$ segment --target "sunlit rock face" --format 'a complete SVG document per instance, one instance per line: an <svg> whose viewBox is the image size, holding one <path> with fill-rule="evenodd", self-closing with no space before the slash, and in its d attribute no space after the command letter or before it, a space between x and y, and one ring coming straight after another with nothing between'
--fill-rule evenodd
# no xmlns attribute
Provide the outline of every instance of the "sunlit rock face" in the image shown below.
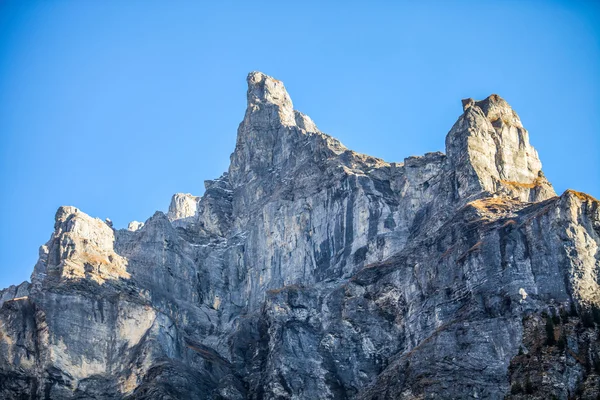
<svg viewBox="0 0 600 400"><path fill-rule="evenodd" d="M447 136L446 143L448 157L453 160L456 170L470 177L459 182L459 191L464 192L471 190L500 194L511 197L517 197L523 201L535 202L554 196L554 190L541 171L541 164L536 151L529 143L528 133L522 125L518 115L505 100L494 94L482 101L467 99L463 100L464 112Z"/></svg>
<svg viewBox="0 0 600 400"><path fill-rule="evenodd" d="M517 114L497 94L481 101L463 100L463 113L446 137L446 154L435 152L393 163L351 151L335 139L319 131L313 120L295 110L282 82L256 71L248 75L247 110L241 123L229 170L217 179L205 181L205 195L175 194L167 214L158 212L143 223L134 222L121 231L70 206L58 209L54 233L42 248L30 282L0 291L0 399L31 399L352 399L499 398L532 395L510 387L525 380L514 372L524 367L533 382L544 383L543 370L522 365L526 351L539 359L561 361L539 398L567 398L579 392L596 399L599 382L593 365L600 357L590 338L598 332L593 322L581 339L575 326L600 302L599 273L600 203L586 194L568 191L558 198L541 171L541 163ZM568 335L561 355L553 358L535 332L547 316L567 310L579 316L556 328L556 336Z"/></svg>
<svg viewBox="0 0 600 400"><path fill-rule="evenodd" d="M176 193L172 198L167 215L168 218L174 226L185 226L187 223L192 222L197 218L199 197L190 194Z"/></svg>

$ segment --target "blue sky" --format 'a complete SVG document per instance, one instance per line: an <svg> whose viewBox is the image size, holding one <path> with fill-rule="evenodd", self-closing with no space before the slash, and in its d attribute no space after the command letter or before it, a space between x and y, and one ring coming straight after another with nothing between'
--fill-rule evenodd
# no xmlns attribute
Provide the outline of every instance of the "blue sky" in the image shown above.
<svg viewBox="0 0 600 400"><path fill-rule="evenodd" d="M600 7L598 2L566 1L309 2L25 1L0 2L0 205L3 217L0 226L0 288L28 279L38 256L38 247L51 237L55 210L61 205L74 205L94 217L111 218L119 229L131 220L145 220L157 210L166 211L173 192L203 193L203 180L217 177L227 169L245 107L246 74L257 69L284 81L297 109L311 116L320 128L353 149L392 161L444 148L444 137L462 111L460 100L467 97L481 99L494 92L503 96L520 115L542 160L545 173L559 193L570 187L600 197Z"/></svg>

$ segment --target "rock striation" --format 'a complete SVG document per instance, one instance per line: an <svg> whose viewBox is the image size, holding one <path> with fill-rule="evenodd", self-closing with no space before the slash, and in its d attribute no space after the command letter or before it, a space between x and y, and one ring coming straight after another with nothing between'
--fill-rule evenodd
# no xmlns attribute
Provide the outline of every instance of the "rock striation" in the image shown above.
<svg viewBox="0 0 600 400"><path fill-rule="evenodd" d="M72 207L60 207L51 239L42 248L30 282L0 290L0 397L8 399L325 399L528 398L597 398L600 386L600 355L597 341L600 318L600 203L590 196L570 190L558 197L542 172L541 163L517 114L496 94L481 101L463 100L463 112L446 137L446 154L436 152L394 163L354 152L320 131L310 118L295 110L283 83L257 71L248 75L247 109L239 130L229 170L217 179L205 181L205 195L175 194L167 214L157 212L143 224L135 221L121 231ZM539 363L551 364L551 373Z"/></svg>

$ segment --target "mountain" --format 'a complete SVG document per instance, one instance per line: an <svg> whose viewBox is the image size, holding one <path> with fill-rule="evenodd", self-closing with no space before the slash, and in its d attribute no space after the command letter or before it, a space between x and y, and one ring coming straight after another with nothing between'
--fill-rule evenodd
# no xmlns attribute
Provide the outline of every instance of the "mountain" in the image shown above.
<svg viewBox="0 0 600 400"><path fill-rule="evenodd" d="M93 218L74 207L60 207L51 239L42 247L30 281L0 291L0 398L11 399L291 399L560 398L596 398L600 392L600 285L600 203L589 195L569 190L558 197L542 172L541 163L516 112L497 94L480 101L463 99L463 112L446 137L446 154L435 152L393 163L355 152L320 131L309 117L295 110L282 82L256 71L248 75L247 107L228 171L217 179L205 181L205 195L175 194L167 214L158 211L144 223L132 222L127 229L115 230L110 222Z"/></svg>

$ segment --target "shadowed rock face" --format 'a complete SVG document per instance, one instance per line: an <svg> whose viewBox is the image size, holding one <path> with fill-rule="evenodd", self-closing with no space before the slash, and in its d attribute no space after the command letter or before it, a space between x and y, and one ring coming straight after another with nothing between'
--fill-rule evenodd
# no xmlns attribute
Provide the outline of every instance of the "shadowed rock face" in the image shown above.
<svg viewBox="0 0 600 400"><path fill-rule="evenodd" d="M282 82L256 71L248 75L248 107L240 127L229 170L217 179L205 181L205 195L175 194L167 215L158 212L143 224L136 222L121 231L70 206L58 209L54 233L42 248L30 282L0 291L0 398L15 399L273 399L387 399L536 397L534 392L511 390L515 383L526 384L520 370L533 382L544 382L543 369L532 367L522 350L541 360L562 360L537 398L565 398L580 393L595 399L600 381L592 365L600 359L593 337L598 332L593 322L578 330L576 323L600 304L599 275L600 203L586 194L568 191L558 198L541 171L541 164L516 113L497 94L481 101L463 100L464 111L446 137L446 154L430 153L395 164L354 152L318 130L310 118L295 110ZM577 315L555 333L568 337L562 349L539 343L544 316L567 309Z"/></svg>

